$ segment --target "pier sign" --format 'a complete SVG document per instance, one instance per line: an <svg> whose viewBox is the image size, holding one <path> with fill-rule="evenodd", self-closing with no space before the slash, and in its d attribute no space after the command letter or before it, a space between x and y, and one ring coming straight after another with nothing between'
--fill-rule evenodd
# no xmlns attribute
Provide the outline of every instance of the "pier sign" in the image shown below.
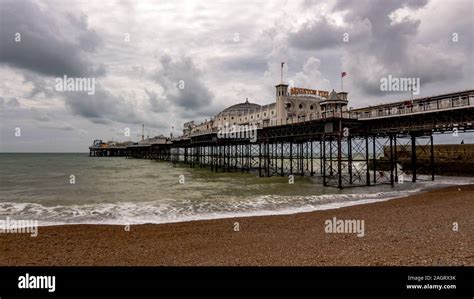
<svg viewBox="0 0 474 299"><path fill-rule="evenodd" d="M316 90L303 88L301 88L294 87L290 89L290 94L293 95L313 95L327 98L329 96L329 92L320 90Z"/></svg>

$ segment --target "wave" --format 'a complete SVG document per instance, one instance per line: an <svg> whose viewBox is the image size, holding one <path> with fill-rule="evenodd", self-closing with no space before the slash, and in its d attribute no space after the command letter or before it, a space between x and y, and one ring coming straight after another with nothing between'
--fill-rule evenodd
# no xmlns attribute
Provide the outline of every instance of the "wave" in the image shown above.
<svg viewBox="0 0 474 299"><path fill-rule="evenodd" d="M291 196L265 195L252 198L233 198L229 200L200 202L172 199L149 202L133 202L105 203L81 205L45 206L38 203L20 203L6 202L0 203L0 217L8 216L20 219L38 220L41 225L76 224L120 224L166 223L210 219L256 216L289 214L334 208L383 200L387 200L391 198L409 195L421 191L418 189L402 192L380 192L372 194L340 194L305 196Z"/></svg>
<svg viewBox="0 0 474 299"><path fill-rule="evenodd" d="M472 179L447 178L432 182L421 182L414 184L405 183L402 191L400 187L392 189L388 186L380 187L370 187L363 189L345 189L345 193L314 195L271 195L249 196L217 196L204 199L169 198L150 201L103 203L47 206L39 203L0 202L0 219L8 216L15 219L38 220L40 226L72 224L108 224L119 225L153 223L155 224L225 218L291 214L321 210L334 209L342 207L382 201L411 195L423 191L447 186L468 184L472 183Z"/></svg>

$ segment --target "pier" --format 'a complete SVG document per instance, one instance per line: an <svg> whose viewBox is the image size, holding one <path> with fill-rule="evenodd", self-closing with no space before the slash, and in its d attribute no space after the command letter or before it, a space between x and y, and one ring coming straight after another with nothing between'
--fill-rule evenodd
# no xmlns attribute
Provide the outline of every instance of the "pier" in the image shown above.
<svg viewBox="0 0 474 299"><path fill-rule="evenodd" d="M256 127L256 137L254 141L247 138L231 138L223 137L216 123L210 126L208 122L194 128L178 138L165 138L156 143L111 147L96 145L90 147L90 156L123 156L131 158L153 159L186 164L190 167L208 168L216 172L228 172L235 171L256 173L261 177L298 175L320 177L323 185L340 188L384 184L393 185L407 180L415 182L421 179L435 180L435 145L432 137L437 134L460 134L474 131L474 90L470 90L356 109L345 109L347 93L329 94L323 94L326 98L318 99L319 111L305 102L298 106L307 105L307 110L314 112L293 116L289 112L294 101L302 98L287 94L283 95L282 91L287 89L287 85L281 84L277 86L277 106L264 106L253 108L251 116L256 118L263 113L273 114L276 110L276 117L254 123ZM279 110L279 99L284 97L283 108ZM244 107L247 109L252 104L247 102L236 108ZM231 109L223 116L223 120L235 110ZM248 115L240 113L240 118L245 115L244 123ZM285 117L280 117L284 111Z"/></svg>

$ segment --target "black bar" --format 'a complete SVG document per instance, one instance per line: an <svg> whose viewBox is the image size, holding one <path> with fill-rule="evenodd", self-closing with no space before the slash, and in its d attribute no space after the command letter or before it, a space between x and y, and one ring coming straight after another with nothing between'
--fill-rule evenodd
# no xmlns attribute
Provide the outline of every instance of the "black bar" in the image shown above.
<svg viewBox="0 0 474 299"><path fill-rule="evenodd" d="M174 298L259 298L320 298L323 293L325 298L471 298L474 291L474 272L472 267L380 267L292 267L180 267L6 267L0 267L0 293L3 298ZM41 276L55 276L55 292L48 292L48 289L19 289L19 276L24 276L27 274ZM426 284L437 285L454 285L456 288L444 289L423 289ZM455 277L455 280L435 280L439 277ZM422 287L422 289L414 289L413 285Z"/></svg>

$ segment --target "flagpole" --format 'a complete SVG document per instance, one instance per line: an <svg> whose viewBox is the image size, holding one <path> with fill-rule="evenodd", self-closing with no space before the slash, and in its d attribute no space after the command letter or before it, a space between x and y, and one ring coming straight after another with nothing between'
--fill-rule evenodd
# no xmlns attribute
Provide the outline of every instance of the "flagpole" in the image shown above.
<svg viewBox="0 0 474 299"><path fill-rule="evenodd" d="M281 62L281 82L283 85L283 72L284 62Z"/></svg>
<svg viewBox="0 0 474 299"><path fill-rule="evenodd" d="M343 92L343 77L347 76L346 75L346 72L341 72L341 92Z"/></svg>

